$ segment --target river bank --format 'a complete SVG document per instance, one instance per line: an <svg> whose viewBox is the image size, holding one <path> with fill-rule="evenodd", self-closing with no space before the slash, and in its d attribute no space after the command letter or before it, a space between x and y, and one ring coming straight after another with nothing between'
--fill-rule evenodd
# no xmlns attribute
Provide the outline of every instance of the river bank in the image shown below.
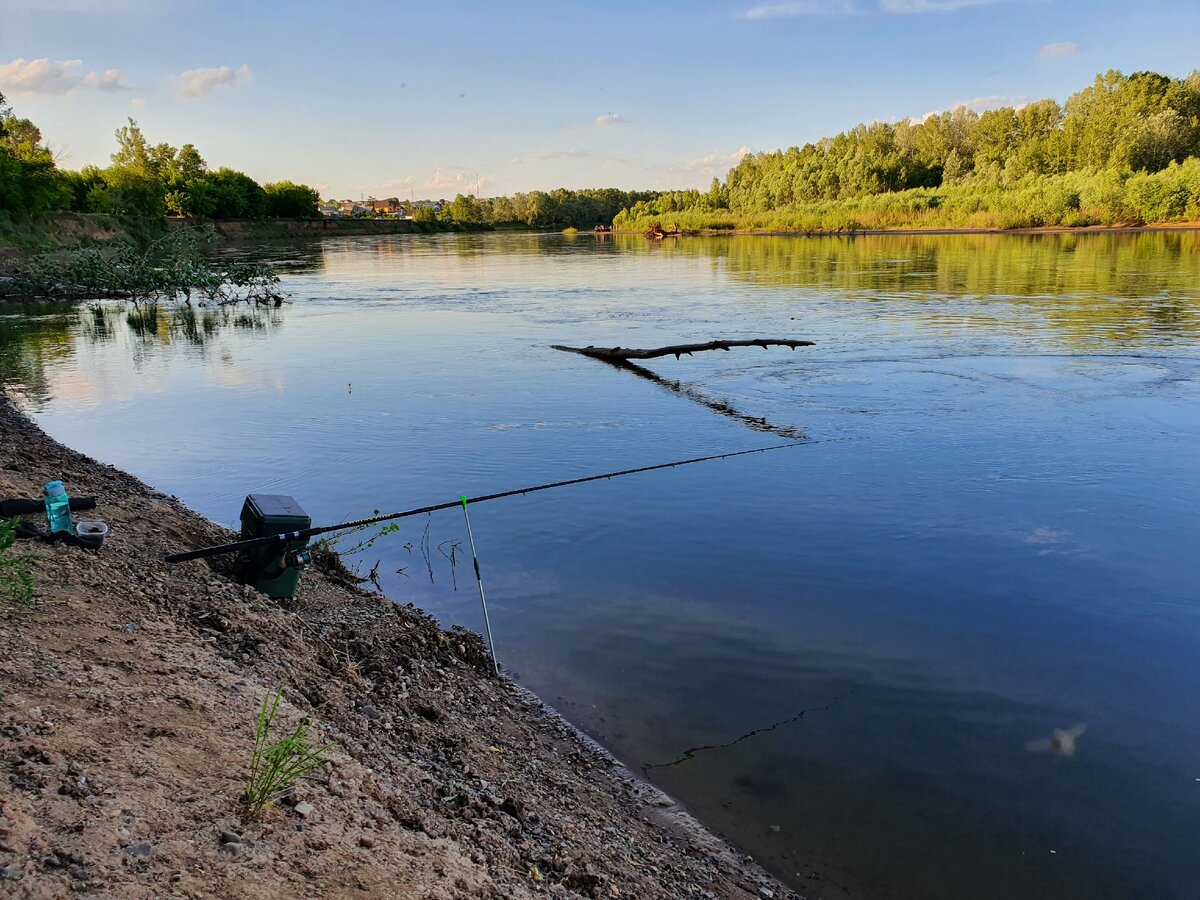
<svg viewBox="0 0 1200 900"><path fill-rule="evenodd" d="M93 495L112 533L98 555L56 545L35 565L39 595L32 606L0 605L0 761L8 776L0 802L0 872L7 893L27 897L59 896L71 891L120 896L305 896L745 898L794 896L517 685L492 676L478 636L461 630L443 631L426 613L309 571L294 602L274 602L234 582L222 563L166 566L166 552L228 539L230 533L134 478L55 442L0 394L0 497L34 497L47 479L62 478L76 495ZM282 683L288 725L308 716L322 740L336 742L328 764L292 800L261 821L242 820L238 807L261 699Z"/></svg>
<svg viewBox="0 0 1200 900"><path fill-rule="evenodd" d="M210 227L218 240L230 242L313 237L330 237L381 234L406 234L431 228L406 219L290 219L216 220L192 218L173 218L151 219L95 214L57 214L29 220L0 219L0 273L31 252L61 248L65 249L117 240L146 245L180 228Z"/></svg>
<svg viewBox="0 0 1200 900"><path fill-rule="evenodd" d="M1049 226L1014 228L890 228L868 229L804 230L795 231L762 229L749 229L745 230L717 228L659 232L660 237L640 229L614 230L596 233L599 238L614 234L644 236L654 239L700 236L821 237L892 236L1011 235L1038 236L1068 234L1113 234L1161 232L1200 231L1200 220L1187 222L1122 225Z"/></svg>

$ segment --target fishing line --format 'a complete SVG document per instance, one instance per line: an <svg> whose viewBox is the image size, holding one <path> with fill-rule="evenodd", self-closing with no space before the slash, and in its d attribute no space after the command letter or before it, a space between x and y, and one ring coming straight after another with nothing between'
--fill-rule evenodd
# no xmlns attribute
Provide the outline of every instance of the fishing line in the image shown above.
<svg viewBox="0 0 1200 900"><path fill-rule="evenodd" d="M399 512L374 516L328 526L316 527L237 541L166 556L167 563L178 563L242 551L278 543L280 544L334 532L364 527L379 523L456 507L463 501L458 500ZM825 441L793 441L788 443L712 455L582 477L488 494L468 499L468 503L479 503L542 491L698 463L821 443Z"/></svg>
<svg viewBox="0 0 1200 900"><path fill-rule="evenodd" d="M684 751L682 755L672 761L657 763L646 763L641 766L642 771L646 772L651 769L676 766L694 759L699 753L727 749L757 735L770 732L803 719L808 713L828 711L843 699L856 693L857 688L852 688L844 693L835 696L825 706L802 710L794 715L764 727L757 728L743 734L731 741L721 744L706 745L690 748Z"/></svg>

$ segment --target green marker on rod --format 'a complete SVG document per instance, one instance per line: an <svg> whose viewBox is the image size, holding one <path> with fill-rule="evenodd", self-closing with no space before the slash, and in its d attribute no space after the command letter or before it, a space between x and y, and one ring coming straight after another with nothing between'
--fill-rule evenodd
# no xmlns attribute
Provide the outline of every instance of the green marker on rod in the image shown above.
<svg viewBox="0 0 1200 900"><path fill-rule="evenodd" d="M468 497L464 494L460 494L460 500L464 515L477 583L481 602L486 634L496 675L500 676L500 672L491 629L484 588L482 581L476 549L468 513Z"/></svg>

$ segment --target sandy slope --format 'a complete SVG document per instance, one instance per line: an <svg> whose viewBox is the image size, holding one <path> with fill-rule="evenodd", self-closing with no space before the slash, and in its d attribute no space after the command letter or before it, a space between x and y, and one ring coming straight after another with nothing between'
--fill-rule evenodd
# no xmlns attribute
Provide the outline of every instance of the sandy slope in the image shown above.
<svg viewBox="0 0 1200 900"><path fill-rule="evenodd" d="M38 565L39 597L31 608L0 601L0 895L133 897L212 896L522 897L539 895L646 898L794 896L703 830L667 798L642 784L530 695L492 676L476 635L442 631L425 614L308 572L293 603L271 602L201 562L171 568L160 561L167 551L225 539L228 533L116 469L101 465L50 440L0 396L0 497L37 496L44 481L61 476L75 495L95 495L113 532L100 555L55 546ZM280 683L286 685L288 723L310 716L323 739L338 742L329 764L300 788L289 804L260 821L244 821L238 803L261 698Z"/></svg>

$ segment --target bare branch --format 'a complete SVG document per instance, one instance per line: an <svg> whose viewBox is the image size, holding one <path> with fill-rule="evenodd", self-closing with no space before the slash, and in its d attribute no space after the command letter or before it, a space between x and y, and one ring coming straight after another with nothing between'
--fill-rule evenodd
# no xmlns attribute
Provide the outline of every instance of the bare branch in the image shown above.
<svg viewBox="0 0 1200 900"><path fill-rule="evenodd" d="M805 346L812 346L815 342L804 340L758 338L743 340L714 340L706 343L684 344L645 349L615 347L609 348L601 348L590 345L582 348L559 345L552 345L552 349L575 353L610 362L638 359L643 360L672 355L678 359L683 355L691 355L696 352L719 350L729 351L733 347L744 347L757 346L766 349L772 346L784 346L793 349Z"/></svg>

